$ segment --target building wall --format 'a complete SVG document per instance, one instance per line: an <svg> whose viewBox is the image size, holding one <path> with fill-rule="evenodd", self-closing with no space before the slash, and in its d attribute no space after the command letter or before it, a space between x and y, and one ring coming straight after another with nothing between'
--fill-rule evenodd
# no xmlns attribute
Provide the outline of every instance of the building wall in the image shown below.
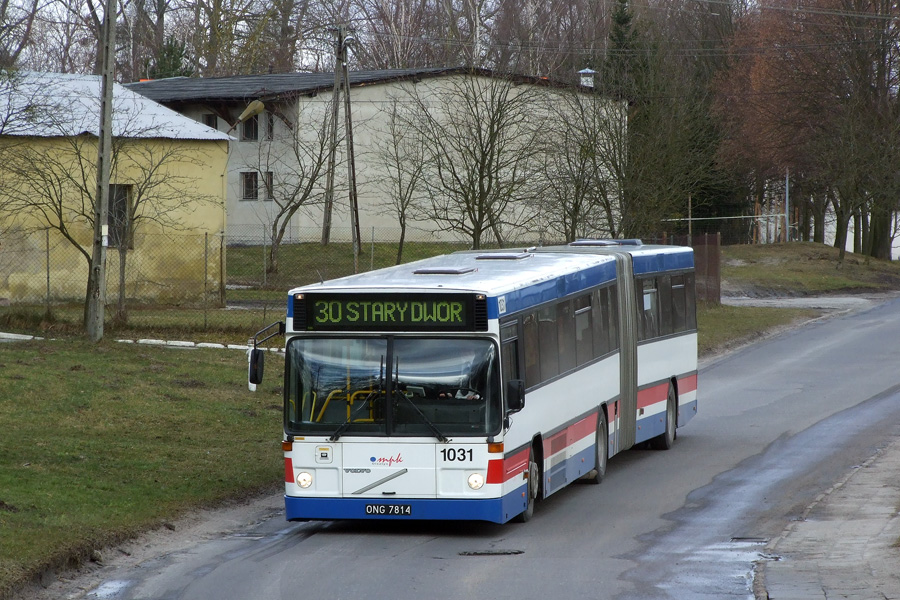
<svg viewBox="0 0 900 600"><path fill-rule="evenodd" d="M277 207L275 202L267 201L261 189L258 200L245 200L242 196L241 173L256 170L260 173L273 172L275 194L279 194L292 183L291 173L300 161L291 148L294 136L306 143L315 145L316 136L326 127L326 117L330 117L332 93L328 91L312 96L300 96L297 100L266 107L271 111L285 116L288 122L300 122L300 130L296 131L280 118L275 117L272 139L266 140L264 134L265 113L259 116L258 141L242 141L240 124L233 130L228 171L228 241L242 243L266 243L271 236L270 229ZM386 139L387 112L393 99L409 104L411 91L423 98L439 98L450 84L451 77L427 78L415 83L409 81L350 87L360 227L363 240L367 240L372 230L399 232L399 222L385 187L387 176L374 156L378 145ZM343 137L343 101L339 115L337 164L335 170L335 190L331 240L349 241L351 234L346 147ZM323 174L311 199L291 218L286 240L311 241L321 235L325 179ZM456 240L459 235L442 231L440 224L431 221L409 223L413 234L434 239ZM181 110L183 114L199 121L212 111L198 104ZM548 102L534 108L535 119L541 119L557 91L541 88ZM229 125L222 119L217 120L219 131L229 130ZM246 106L229 106L232 114L239 114Z"/></svg>
<svg viewBox="0 0 900 600"><path fill-rule="evenodd" d="M89 211L96 184L96 139L85 136L76 146L70 138L0 138L0 149L16 144L16 153L4 158L11 163L33 156L45 157L42 162L28 160L5 172L0 198L0 297L12 302L30 302L35 298L84 300L93 235L92 225L81 213ZM203 290L207 256L193 248L206 238L221 234L225 228L225 181L228 146L225 141L159 140L131 140L117 154L110 184L131 185L134 194L141 186L154 200L145 204L144 218L139 219L130 248L126 252L126 283L129 297L142 301L170 300L177 297L188 298ZM57 202L72 241L81 246L87 256L48 224L41 210ZM118 291L118 249L110 247L107 252L107 296L114 298ZM40 192L35 186L21 180L26 176L32 183L58 181L57 192ZM48 279L58 283L48 295ZM183 283L197 281L196 287ZM27 165L34 170L28 176ZM216 255L215 265L222 261Z"/></svg>

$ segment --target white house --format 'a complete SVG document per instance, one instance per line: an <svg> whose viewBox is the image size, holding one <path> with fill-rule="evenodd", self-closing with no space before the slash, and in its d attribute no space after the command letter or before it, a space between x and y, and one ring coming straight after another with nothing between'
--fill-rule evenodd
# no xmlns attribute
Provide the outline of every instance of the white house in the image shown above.
<svg viewBox="0 0 900 600"><path fill-rule="evenodd" d="M284 197L297 191L298 183L309 178L330 138L335 81L334 73L292 73L209 78L176 78L129 83L129 88L202 123L233 134L229 155L227 209L227 234L229 241L259 243L271 235L271 224L282 209ZM367 240L371 229L398 231L398 218L383 185L386 176L374 156L388 129L387 116L392 102L411 102L410 89L416 94L440 94L443 85L455 78L476 76L488 80L501 77L489 71L458 68L430 68L349 72L349 98L359 220L363 240ZM345 101L342 95L339 101L337 159L333 172L335 185L331 240L348 240L351 236L351 219L345 119ZM299 211L290 216L285 240L311 241L320 237L326 217L327 164L324 171L317 171L314 189ZM590 87L562 85L539 78L515 76L516 85L538 87L552 95L565 89L594 94ZM410 225L429 236L448 237L437 223L420 221ZM238 119L245 110L249 114L243 122Z"/></svg>

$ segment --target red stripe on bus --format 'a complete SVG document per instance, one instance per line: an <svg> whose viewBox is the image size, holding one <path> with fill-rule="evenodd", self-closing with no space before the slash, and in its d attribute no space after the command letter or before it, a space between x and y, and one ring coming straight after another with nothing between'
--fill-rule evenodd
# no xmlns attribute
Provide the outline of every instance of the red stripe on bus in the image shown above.
<svg viewBox="0 0 900 600"><path fill-rule="evenodd" d="M696 373L695 374L688 376L678 380L679 394L697 391L698 383L698 377Z"/></svg>
<svg viewBox="0 0 900 600"><path fill-rule="evenodd" d="M666 400L668 392L668 382L646 388L638 391L637 398L637 408L645 408L653 404Z"/></svg>
<svg viewBox="0 0 900 600"><path fill-rule="evenodd" d="M285 457L285 481L290 483L294 482L292 462L292 458Z"/></svg>
<svg viewBox="0 0 900 600"><path fill-rule="evenodd" d="M597 425L598 413L594 413L575 423L554 435L544 441L544 450L546 458L552 456L563 450L567 447L584 438L595 434Z"/></svg>
<svg viewBox="0 0 900 600"><path fill-rule="evenodd" d="M501 459L489 460L486 483L492 484L502 483L526 471L530 449L527 448L515 454Z"/></svg>

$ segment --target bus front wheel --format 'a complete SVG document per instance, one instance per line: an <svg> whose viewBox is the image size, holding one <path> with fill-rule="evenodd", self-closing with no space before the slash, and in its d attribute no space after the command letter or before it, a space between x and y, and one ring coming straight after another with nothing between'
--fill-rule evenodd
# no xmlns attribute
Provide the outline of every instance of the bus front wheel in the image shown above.
<svg viewBox="0 0 900 600"><path fill-rule="evenodd" d="M541 477L540 467L537 462L536 454L534 448L531 449L528 461L526 501L526 507L524 511L515 517L515 521L522 523L529 521L533 517L536 500L539 494Z"/></svg>

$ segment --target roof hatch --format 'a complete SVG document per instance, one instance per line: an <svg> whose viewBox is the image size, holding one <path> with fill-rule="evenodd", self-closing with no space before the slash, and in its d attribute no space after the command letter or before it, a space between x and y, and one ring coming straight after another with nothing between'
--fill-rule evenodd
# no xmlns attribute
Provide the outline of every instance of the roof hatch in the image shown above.
<svg viewBox="0 0 900 600"><path fill-rule="evenodd" d="M478 255L475 260L522 260L534 256L528 252L497 252L495 253L489 253Z"/></svg>
<svg viewBox="0 0 900 600"><path fill-rule="evenodd" d="M639 246L643 245L641 239L582 239L570 243L569 246L577 247L588 246Z"/></svg>
<svg viewBox="0 0 900 600"><path fill-rule="evenodd" d="M461 267L457 268L449 267L428 267L415 270L413 273L417 275L461 275L472 272L477 271L476 267Z"/></svg>

